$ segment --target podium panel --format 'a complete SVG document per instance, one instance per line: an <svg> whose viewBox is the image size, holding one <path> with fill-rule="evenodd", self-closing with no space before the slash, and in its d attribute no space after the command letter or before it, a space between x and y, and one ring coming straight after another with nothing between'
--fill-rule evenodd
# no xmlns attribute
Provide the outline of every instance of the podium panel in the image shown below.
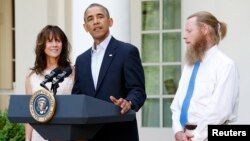
<svg viewBox="0 0 250 141"><path fill-rule="evenodd" d="M30 113L29 108L30 95L11 95L9 104L8 113L8 117L10 122L17 123L28 123L42 135L45 139L52 140L62 140L85 139L91 139L105 123L130 121L134 120L135 116L135 111L131 110L125 115L120 115L120 108L112 103L95 98L85 95L55 95L56 105L56 109L54 115L50 121L43 123L34 120Z"/></svg>

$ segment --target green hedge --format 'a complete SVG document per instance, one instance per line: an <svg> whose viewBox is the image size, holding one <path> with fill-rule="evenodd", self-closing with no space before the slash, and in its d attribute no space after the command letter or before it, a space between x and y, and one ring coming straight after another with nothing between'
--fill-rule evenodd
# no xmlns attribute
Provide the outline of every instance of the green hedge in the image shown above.
<svg viewBox="0 0 250 141"><path fill-rule="evenodd" d="M24 124L18 123L11 123L8 119L7 114L7 110L2 112L0 110L0 141L24 141L25 139L25 133Z"/></svg>

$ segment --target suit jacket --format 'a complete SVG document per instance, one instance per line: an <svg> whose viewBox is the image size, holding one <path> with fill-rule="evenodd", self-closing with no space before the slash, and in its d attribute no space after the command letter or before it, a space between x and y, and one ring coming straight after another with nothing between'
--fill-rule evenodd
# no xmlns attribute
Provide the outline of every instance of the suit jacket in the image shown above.
<svg viewBox="0 0 250 141"><path fill-rule="evenodd" d="M95 90L91 69L91 56L92 52L91 48L86 51L77 57L75 65L76 70L76 74L75 83L72 90L72 94L83 94L91 96L105 101L112 102L109 98L111 95L117 98L124 98L131 101L133 104L133 108L136 112L141 108L144 103L146 99L145 86L145 82L144 73L138 49L134 46L130 44L119 41L112 37L106 49L100 70L97 85ZM102 140L115 141L139 141L138 133L137 124L136 118L134 121L118 123L110 123L105 125L95 136L91 141L98 141Z"/></svg>

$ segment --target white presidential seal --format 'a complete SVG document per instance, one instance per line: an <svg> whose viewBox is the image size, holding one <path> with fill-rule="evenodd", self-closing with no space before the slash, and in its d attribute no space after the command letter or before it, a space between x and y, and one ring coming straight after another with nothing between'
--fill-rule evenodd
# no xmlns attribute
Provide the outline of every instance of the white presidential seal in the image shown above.
<svg viewBox="0 0 250 141"><path fill-rule="evenodd" d="M55 112L56 102L55 104L55 99L53 95L53 94L48 91L44 89L43 89L36 91L31 97L29 104L29 106L30 112L32 116L36 121L41 122L46 122L50 120L53 116Z"/></svg>

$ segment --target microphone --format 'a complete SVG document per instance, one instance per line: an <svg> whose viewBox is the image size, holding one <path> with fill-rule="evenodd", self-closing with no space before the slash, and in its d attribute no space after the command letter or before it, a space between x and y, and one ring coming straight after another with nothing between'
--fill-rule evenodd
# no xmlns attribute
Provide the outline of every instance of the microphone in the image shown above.
<svg viewBox="0 0 250 141"><path fill-rule="evenodd" d="M61 71L63 72L57 75L55 80L53 80L52 85L54 85L63 81L64 81L64 78L68 77L72 72L72 68L70 67L65 68L63 71Z"/></svg>
<svg viewBox="0 0 250 141"><path fill-rule="evenodd" d="M46 88L45 84L48 82L52 82L53 78L57 75L63 71L58 67L59 68L56 68L50 72L50 74L45 75L45 80L40 83L40 87L41 86L45 88Z"/></svg>

